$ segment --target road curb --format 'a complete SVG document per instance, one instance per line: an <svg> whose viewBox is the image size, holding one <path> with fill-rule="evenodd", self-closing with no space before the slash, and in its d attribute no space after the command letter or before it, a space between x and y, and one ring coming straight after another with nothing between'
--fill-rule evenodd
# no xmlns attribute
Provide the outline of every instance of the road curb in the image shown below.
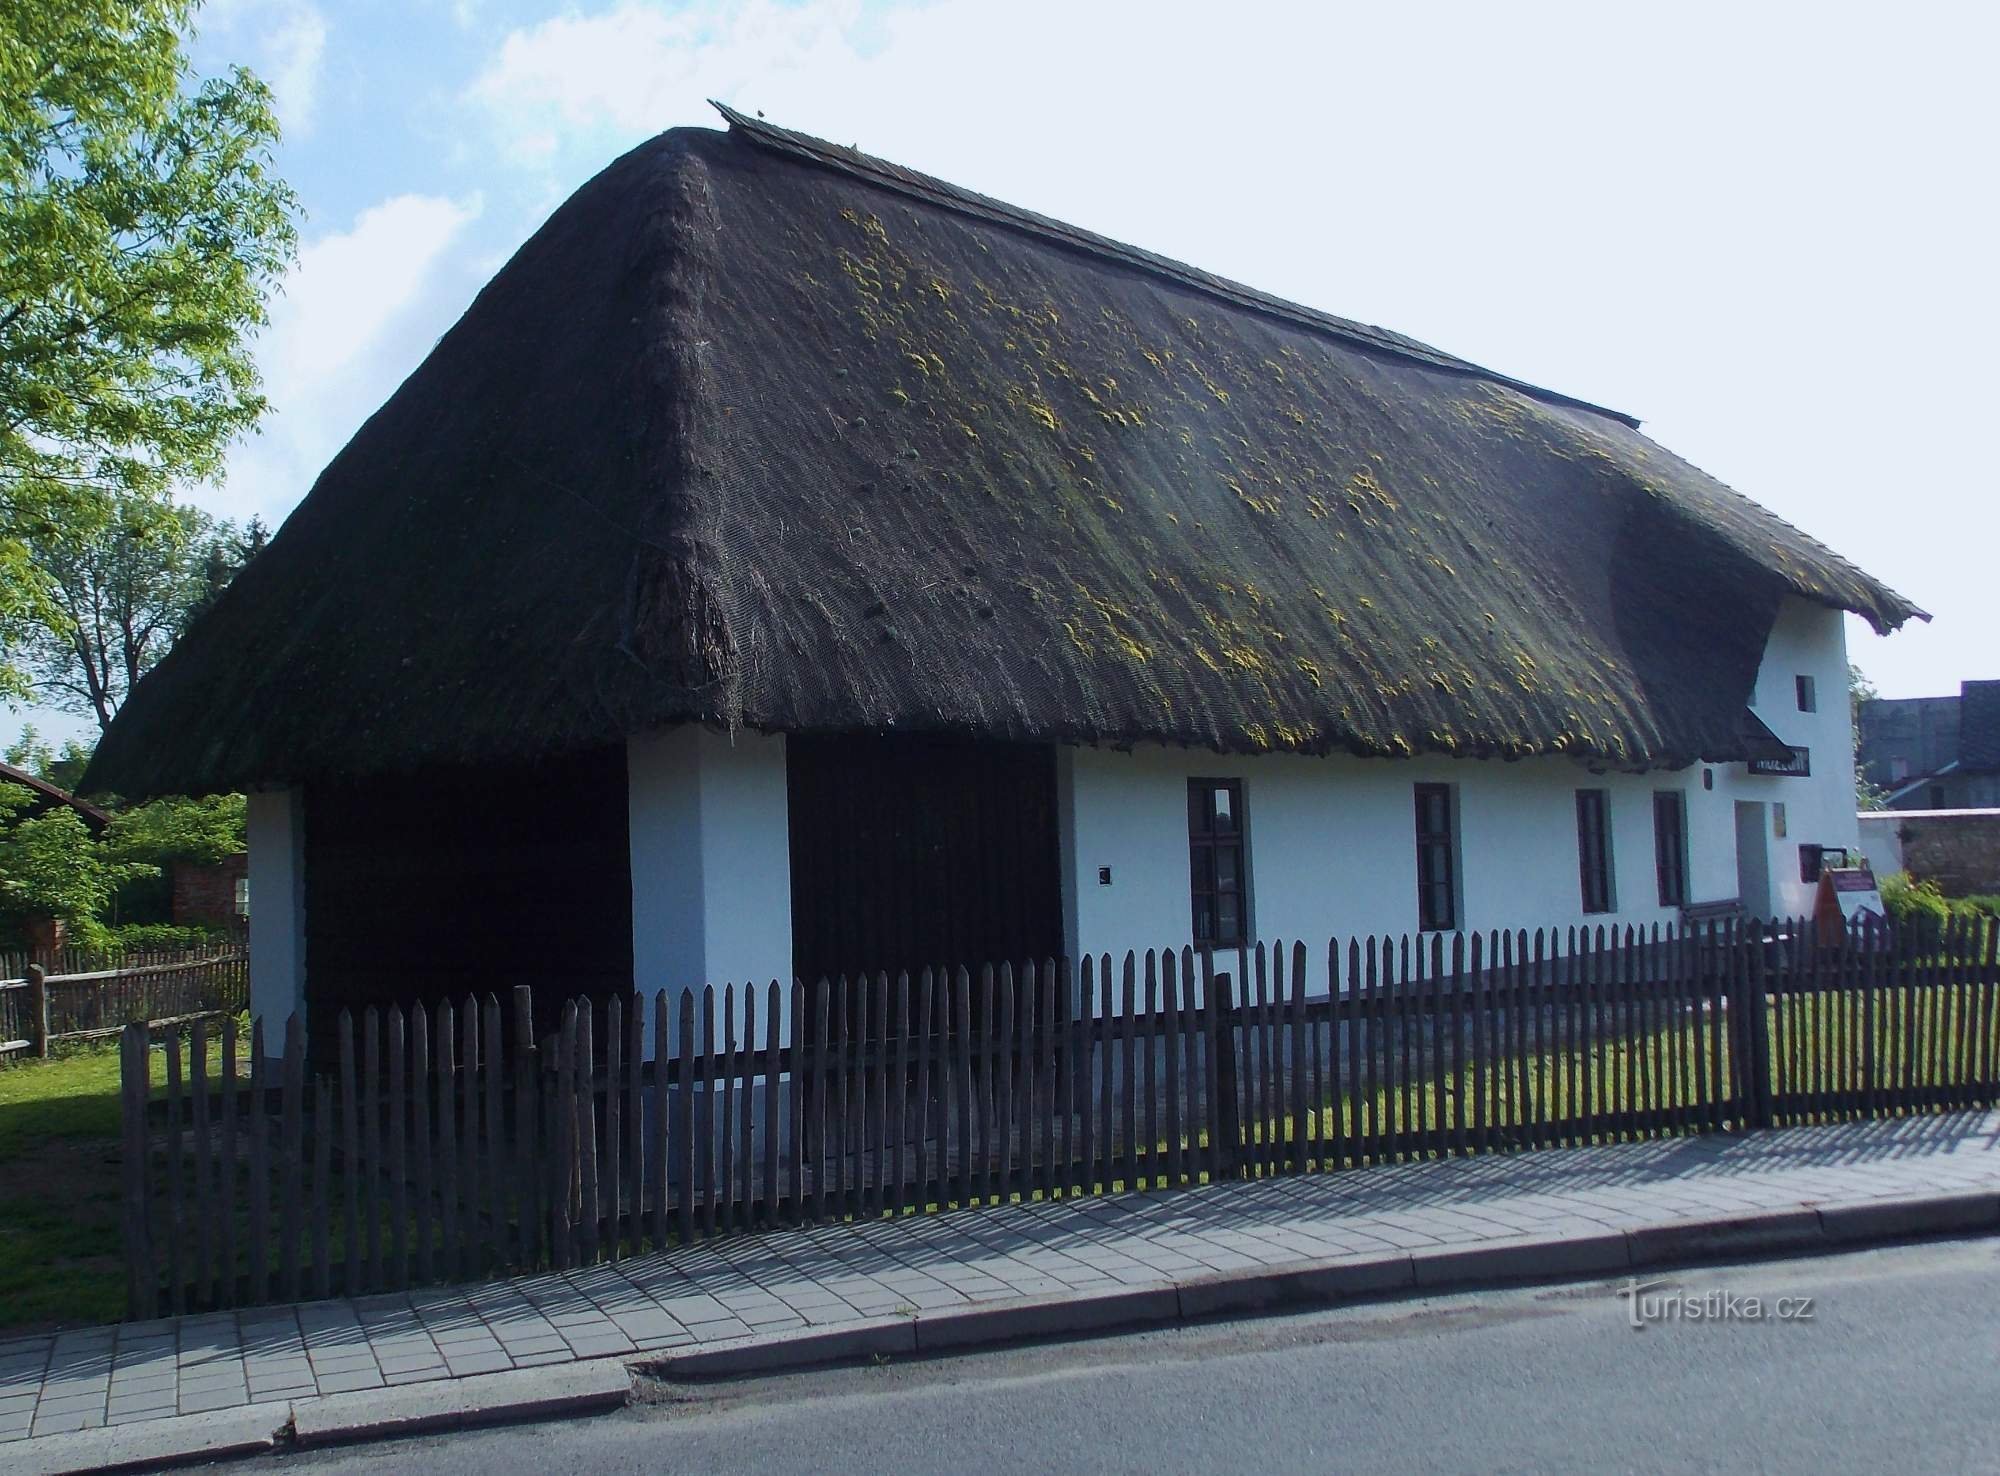
<svg viewBox="0 0 2000 1476"><path fill-rule="evenodd" d="M1534 1236L1463 1247L1440 1246L1197 1276L1099 1292L1048 1295L996 1305L943 1309L856 1326L807 1334L781 1333L679 1354L633 1361L636 1372L665 1379L771 1375L862 1356L953 1352L1125 1328L1159 1327L1212 1318L1258 1314L1505 1283L1552 1282L1704 1261L1800 1252L1848 1250L1870 1243L1916 1236L2000 1229L2000 1191L1927 1196L1824 1207L1805 1206L1570 1235Z"/></svg>
<svg viewBox="0 0 2000 1476"><path fill-rule="evenodd" d="M2000 1229L2000 1191L1982 1191L1915 1199L1863 1202L1821 1208L1818 1213L1823 1233L1830 1240L1843 1245L1918 1235Z"/></svg>
<svg viewBox="0 0 2000 1476"><path fill-rule="evenodd" d="M726 1340L676 1353L647 1355L627 1360L633 1370L652 1376L687 1380L759 1374L770 1370L773 1351L782 1348L791 1350L793 1357L787 1366L800 1367L872 1357L914 1354L918 1349L914 1323L909 1317L879 1317L798 1331Z"/></svg>
<svg viewBox="0 0 2000 1476"><path fill-rule="evenodd" d="M1169 1283L1076 1294L1051 1294L997 1304L923 1312L915 1319L918 1352L955 1351L994 1344L1160 1324L1179 1317L1177 1289Z"/></svg>
<svg viewBox="0 0 2000 1476"><path fill-rule="evenodd" d="M1657 1266L1712 1259L1719 1255L1762 1255L1813 1248L1824 1244L1826 1239L1817 1209L1803 1207L1796 1209L1751 1212L1740 1216L1694 1219L1634 1228L1626 1231L1632 1266Z"/></svg>
<svg viewBox="0 0 2000 1476"><path fill-rule="evenodd" d="M1782 1209L1592 1232L1358 1255L948 1309L738 1339L677 1353L606 1358L160 1419L39 1438L4 1447L8 1476L58 1476L72 1472L146 1469L265 1452L289 1442L311 1447L612 1409L628 1403L633 1375L672 1380L761 1376L863 1358L958 1352L1114 1330L1168 1326L1212 1318L1319 1307L1504 1283L1553 1282L1695 1262L1817 1251L1833 1252L1918 1236L2000 1232L2000 1191L1977 1191Z"/></svg>
<svg viewBox="0 0 2000 1476"><path fill-rule="evenodd" d="M602 1359L469 1376L460 1379L327 1395L295 1401L292 1406L292 1433L300 1447L391 1438L473 1425L600 1411L625 1405L631 1394L631 1375L622 1359Z"/></svg>
<svg viewBox="0 0 2000 1476"><path fill-rule="evenodd" d="M148 1470L166 1466L268 1452L276 1447L287 1423L291 1408L281 1401L45 1436L0 1447L0 1463L11 1476L66 1476L70 1473Z"/></svg>

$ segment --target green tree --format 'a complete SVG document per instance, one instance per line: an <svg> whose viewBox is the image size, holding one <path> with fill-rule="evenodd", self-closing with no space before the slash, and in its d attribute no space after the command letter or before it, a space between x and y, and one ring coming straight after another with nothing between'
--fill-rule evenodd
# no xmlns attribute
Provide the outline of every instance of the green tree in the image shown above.
<svg viewBox="0 0 2000 1476"><path fill-rule="evenodd" d="M91 938L101 933L100 919L120 884L159 872L157 866L117 856L70 807L57 805L38 815L26 814L40 798L19 784L0 782L0 901L17 914L43 914L67 922L80 937Z"/></svg>
<svg viewBox="0 0 2000 1476"><path fill-rule="evenodd" d="M92 748L73 738L65 741L60 750L44 738L33 724L26 724L18 737L0 756L9 764L63 789L72 791L86 769Z"/></svg>
<svg viewBox="0 0 2000 1476"><path fill-rule="evenodd" d="M1887 809L1889 793L1867 779L1859 767L1858 759L1861 749L1860 711L1862 704L1879 698L1879 690L1858 666L1849 662L1849 694L1853 744L1857 759L1855 778L1857 809L1865 811Z"/></svg>
<svg viewBox="0 0 2000 1476"><path fill-rule="evenodd" d="M223 860L246 849L246 801L241 793L200 797L165 796L114 816L104 838L107 854L115 860L157 868L177 859L207 864Z"/></svg>
<svg viewBox="0 0 2000 1476"><path fill-rule="evenodd" d="M89 526L140 522L146 509L161 511L170 487L216 476L229 441L252 426L265 407L248 340L266 320L265 299L296 253L295 197L270 169L278 128L269 90L247 70L196 79L183 46L199 0L15 0L0 7L0 623L11 634L36 615L53 624L48 587L29 562L29 540ZM25 696L28 680L10 652L0 665L0 692Z"/></svg>
<svg viewBox="0 0 2000 1476"><path fill-rule="evenodd" d="M135 682L163 656L196 614L210 603L240 568L249 544L244 533L190 506L170 506L112 520L51 528L28 539L30 560L46 591L45 609L20 623L16 654L41 701L94 719L106 728Z"/></svg>

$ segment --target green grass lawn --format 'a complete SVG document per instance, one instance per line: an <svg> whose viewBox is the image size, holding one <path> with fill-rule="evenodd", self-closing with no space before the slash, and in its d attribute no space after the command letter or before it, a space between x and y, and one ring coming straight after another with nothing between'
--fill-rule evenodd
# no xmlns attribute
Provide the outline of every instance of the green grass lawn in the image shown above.
<svg viewBox="0 0 2000 1476"><path fill-rule="evenodd" d="M120 1058L116 1040L101 1045L72 1049L46 1062L20 1059L0 1067L0 1334L112 1321L124 1315L125 1288L120 1223ZM156 1087L164 1081L164 1053L151 1054L151 1078ZM211 1047L211 1061L219 1070L219 1048Z"/></svg>

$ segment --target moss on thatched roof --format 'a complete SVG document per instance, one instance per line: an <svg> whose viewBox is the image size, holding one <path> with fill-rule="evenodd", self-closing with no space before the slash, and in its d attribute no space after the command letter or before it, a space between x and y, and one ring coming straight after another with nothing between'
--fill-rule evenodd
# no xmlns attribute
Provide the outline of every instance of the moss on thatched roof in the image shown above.
<svg viewBox="0 0 2000 1476"><path fill-rule="evenodd" d="M1893 627L1918 611L1893 591L1640 434L1630 419L1495 375L1394 334L1313 312L851 153L732 115L729 133L676 129L621 157L557 211L327 469L268 549L133 694L100 748L88 782L129 794L242 786L561 752L684 721L791 731L948 730L1012 739L1374 754L1573 755L1636 766L1743 757L1758 745L1743 709L1778 601L1790 593Z"/></svg>

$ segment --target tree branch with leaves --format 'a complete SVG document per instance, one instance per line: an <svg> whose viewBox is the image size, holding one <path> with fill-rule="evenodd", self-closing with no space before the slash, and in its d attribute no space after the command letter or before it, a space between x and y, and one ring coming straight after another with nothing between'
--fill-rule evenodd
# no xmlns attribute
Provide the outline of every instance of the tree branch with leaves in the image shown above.
<svg viewBox="0 0 2000 1476"><path fill-rule="evenodd" d="M296 254L296 197L270 170L279 131L268 88L246 69L198 80L184 50L198 0L19 0L0 8L0 630L14 638L30 623L77 624L30 556L31 542L171 517L171 489L217 476L230 441L253 426L265 407L249 341L267 319L266 299ZM0 663L0 695L26 696L29 683L10 642ZM130 671L102 676L99 686L129 680Z"/></svg>

